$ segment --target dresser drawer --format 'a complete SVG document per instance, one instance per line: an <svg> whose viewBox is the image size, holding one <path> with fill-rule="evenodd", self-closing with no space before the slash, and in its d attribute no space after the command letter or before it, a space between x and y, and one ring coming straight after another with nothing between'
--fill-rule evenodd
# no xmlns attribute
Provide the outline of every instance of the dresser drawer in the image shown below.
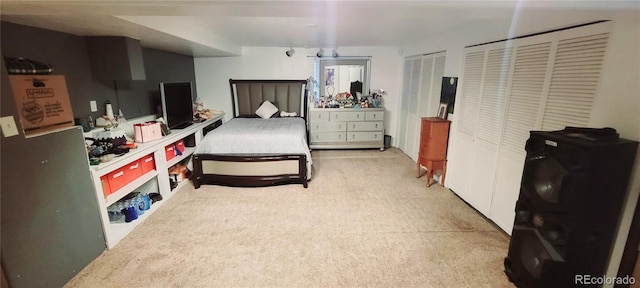
<svg viewBox="0 0 640 288"><path fill-rule="evenodd" d="M346 131L347 126L347 122L313 122L315 123L310 123L310 131Z"/></svg>
<svg viewBox="0 0 640 288"><path fill-rule="evenodd" d="M328 122L329 120L329 111L310 111L309 116L309 122Z"/></svg>
<svg viewBox="0 0 640 288"><path fill-rule="evenodd" d="M366 111L365 114L365 121L383 121L384 119L384 111Z"/></svg>
<svg viewBox="0 0 640 288"><path fill-rule="evenodd" d="M349 122L348 125L348 131L382 131L384 126L383 123L385 122Z"/></svg>
<svg viewBox="0 0 640 288"><path fill-rule="evenodd" d="M311 133L310 141L313 143L326 142L342 142L346 141L346 132L313 132L315 133Z"/></svg>
<svg viewBox="0 0 640 288"><path fill-rule="evenodd" d="M348 132L347 139L348 142L354 142L373 141L383 141L383 132Z"/></svg>
<svg viewBox="0 0 640 288"><path fill-rule="evenodd" d="M365 117L365 112L363 111L332 111L330 117L330 121L364 121Z"/></svg>

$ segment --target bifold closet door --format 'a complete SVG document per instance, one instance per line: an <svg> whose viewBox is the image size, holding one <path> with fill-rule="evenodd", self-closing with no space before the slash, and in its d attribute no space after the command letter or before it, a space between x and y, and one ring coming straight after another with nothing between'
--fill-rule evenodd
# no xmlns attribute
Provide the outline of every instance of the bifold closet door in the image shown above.
<svg viewBox="0 0 640 288"><path fill-rule="evenodd" d="M397 140L397 147L402 151L406 151L407 122L409 102L409 92L411 84L411 80L412 60L407 58L404 62L403 73L403 84L399 118L399 126Z"/></svg>
<svg viewBox="0 0 640 288"><path fill-rule="evenodd" d="M490 219L509 234L512 230L515 204L518 196L525 155L524 144L529 136L528 130L554 131L563 129L567 126L581 127L590 126L590 120L597 93L609 38L609 23L601 23L557 32L530 39L520 39L517 44L516 61L522 64L515 70L509 98L502 143L498 163L496 186L493 196ZM542 67L546 60L547 65Z"/></svg>
<svg viewBox="0 0 640 288"><path fill-rule="evenodd" d="M419 130L419 124L418 103L419 99L421 74L423 62L423 58L419 58L412 60L411 83L409 91L407 123L406 148L405 152L409 157L415 161L417 161L418 152Z"/></svg>
<svg viewBox="0 0 640 288"><path fill-rule="evenodd" d="M488 214L490 210L493 191L498 152L498 147L503 125L506 98L511 66L512 49L503 43L492 45L488 48L476 49L469 49L466 54L465 63L465 84L471 84L462 88L461 95L464 100L469 100L470 105L463 105L460 120L461 125L456 132L456 153L454 169L467 170L455 174L466 175L465 179L456 178L456 182L466 181L454 187L454 191L483 214Z"/></svg>
<svg viewBox="0 0 640 288"><path fill-rule="evenodd" d="M444 69L446 57L445 52L440 52L433 54L409 57L405 58L404 66L403 85L403 94L401 106L400 123L398 139L398 147L413 160L417 161L419 142L420 125L421 117L435 117L439 102L442 78L444 74Z"/></svg>
<svg viewBox="0 0 640 288"><path fill-rule="evenodd" d="M512 230L515 204L518 196L525 154L524 146L530 131L541 130L550 131L562 129L566 126L589 127L593 104L597 96L600 74L604 62L610 27L608 23L602 23L498 43L466 48L456 104L455 123L447 175L447 186L509 234Z"/></svg>

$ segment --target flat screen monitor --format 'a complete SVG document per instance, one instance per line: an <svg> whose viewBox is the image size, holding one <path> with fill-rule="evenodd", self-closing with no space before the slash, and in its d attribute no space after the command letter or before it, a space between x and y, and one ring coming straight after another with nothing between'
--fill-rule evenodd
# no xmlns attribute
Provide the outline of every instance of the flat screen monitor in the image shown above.
<svg viewBox="0 0 640 288"><path fill-rule="evenodd" d="M182 129L187 127L193 123L193 111L192 88L191 82L178 82L174 83L160 83L160 90L162 105L163 116L169 129Z"/></svg>

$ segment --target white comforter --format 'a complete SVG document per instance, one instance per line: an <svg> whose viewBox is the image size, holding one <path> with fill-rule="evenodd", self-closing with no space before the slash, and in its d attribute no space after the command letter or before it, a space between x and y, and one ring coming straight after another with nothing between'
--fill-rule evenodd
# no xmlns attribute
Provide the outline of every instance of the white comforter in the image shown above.
<svg viewBox="0 0 640 288"><path fill-rule="evenodd" d="M307 162L307 179L311 178L311 169L312 161L306 138L306 125L304 119L297 117L289 118L272 118L268 119L256 118L235 118L227 122L216 129L208 133L197 146L194 154L305 154Z"/></svg>

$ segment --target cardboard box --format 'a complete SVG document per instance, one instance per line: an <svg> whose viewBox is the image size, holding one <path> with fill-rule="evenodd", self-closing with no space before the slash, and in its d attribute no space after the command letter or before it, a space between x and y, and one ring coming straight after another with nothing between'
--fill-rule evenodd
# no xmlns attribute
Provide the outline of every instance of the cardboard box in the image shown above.
<svg viewBox="0 0 640 288"><path fill-rule="evenodd" d="M65 79L63 75L9 75L14 98L19 112L21 125L25 135L30 135L72 126L74 125L74 119Z"/></svg>
<svg viewBox="0 0 640 288"><path fill-rule="evenodd" d="M162 132L161 128L160 123L156 122L147 122L134 125L134 136L135 142L142 143L160 139L162 136Z"/></svg>

